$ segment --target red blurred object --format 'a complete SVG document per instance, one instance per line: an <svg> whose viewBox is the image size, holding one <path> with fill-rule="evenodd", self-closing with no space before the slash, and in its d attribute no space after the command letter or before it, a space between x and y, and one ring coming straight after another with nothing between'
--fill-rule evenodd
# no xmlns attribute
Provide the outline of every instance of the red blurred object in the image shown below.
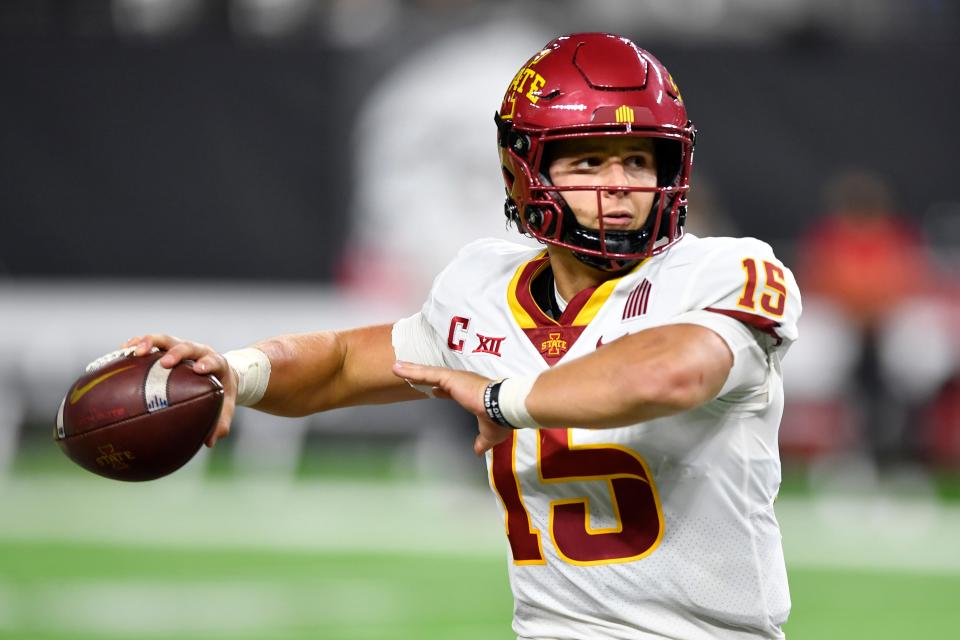
<svg viewBox="0 0 960 640"><path fill-rule="evenodd" d="M809 461L825 455L853 450L860 443L860 435L858 431L856 411L845 400L828 400L816 401L789 402L784 411L779 432L779 446L782 458Z"/></svg>
<svg viewBox="0 0 960 640"><path fill-rule="evenodd" d="M828 297L848 312L850 316L864 324L872 324L897 303L909 295L923 291L930 282L925 250L917 234L902 221L892 217L859 218L855 217L833 217L824 220L809 234L802 245L802 281L806 291L819 293Z"/></svg>
<svg viewBox="0 0 960 640"><path fill-rule="evenodd" d="M945 383L926 409L923 422L924 444L930 458L935 464L960 470L960 372Z"/></svg>
<svg viewBox="0 0 960 640"><path fill-rule="evenodd" d="M838 175L827 187L826 192L830 213L813 223L798 245L799 268L798 278L805 293L819 294L830 299L862 326L871 327L896 305L907 297L928 291L934 280L926 246L910 218L893 214L892 197L886 184L876 176L862 171L849 171Z"/></svg>

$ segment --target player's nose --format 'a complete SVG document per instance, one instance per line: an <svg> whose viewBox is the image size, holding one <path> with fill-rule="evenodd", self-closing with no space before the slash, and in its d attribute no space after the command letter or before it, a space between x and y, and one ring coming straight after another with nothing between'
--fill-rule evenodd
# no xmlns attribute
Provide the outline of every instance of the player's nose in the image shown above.
<svg viewBox="0 0 960 640"><path fill-rule="evenodd" d="M607 162L603 172L604 184L609 186L606 190L609 194L621 194L625 191L619 187L628 186L628 180L622 159L611 159Z"/></svg>

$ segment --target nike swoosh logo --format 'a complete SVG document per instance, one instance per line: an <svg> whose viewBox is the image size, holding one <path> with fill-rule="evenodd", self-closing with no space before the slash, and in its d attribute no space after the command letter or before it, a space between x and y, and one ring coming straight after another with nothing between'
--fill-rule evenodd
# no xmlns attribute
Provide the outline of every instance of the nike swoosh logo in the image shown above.
<svg viewBox="0 0 960 640"><path fill-rule="evenodd" d="M596 344L596 348L600 348L602 346L606 345L623 337L630 334L629 332L620 335L613 339L607 342L603 342L603 336L599 337Z"/></svg>
<svg viewBox="0 0 960 640"><path fill-rule="evenodd" d="M70 404L73 405L77 403L82 397L97 385L114 376L124 371L134 368L135 365L130 365L112 371L97 377L81 387L76 388L71 392L69 400Z"/></svg>

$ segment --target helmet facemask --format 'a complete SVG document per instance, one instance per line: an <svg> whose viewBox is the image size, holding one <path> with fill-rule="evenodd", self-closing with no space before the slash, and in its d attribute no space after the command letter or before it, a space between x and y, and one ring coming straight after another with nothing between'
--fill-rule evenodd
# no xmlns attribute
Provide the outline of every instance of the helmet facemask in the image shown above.
<svg viewBox="0 0 960 640"><path fill-rule="evenodd" d="M527 188L514 200L508 193L507 216L524 234L549 244L569 249L578 260L592 267L605 271L616 272L631 268L639 261L661 251L681 237L685 213L687 184L682 179L684 147L679 141L646 132L607 131L537 136L534 141L511 145L507 150L522 168ZM597 135L653 138L657 170L657 185L644 187L623 185L553 185L549 177L550 143L568 139ZM653 202L642 227L630 230L605 228L603 212L603 192L654 192ZM597 228L586 227L578 221L563 193L589 191L596 193ZM530 149L527 158L516 152ZM522 136L529 141L532 136Z"/></svg>

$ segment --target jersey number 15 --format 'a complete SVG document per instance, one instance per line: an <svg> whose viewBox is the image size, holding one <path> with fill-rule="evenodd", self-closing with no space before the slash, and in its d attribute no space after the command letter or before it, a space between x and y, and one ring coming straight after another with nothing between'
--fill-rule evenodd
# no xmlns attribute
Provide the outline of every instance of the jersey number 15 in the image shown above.
<svg viewBox="0 0 960 640"><path fill-rule="evenodd" d="M538 429L537 464L539 482L544 485L582 481L606 481L616 526L603 528L592 528L589 496L554 500L550 502L549 531L554 547L564 561L577 565L589 565L628 562L647 556L658 546L663 534L663 516L658 494L645 461L631 449L611 444L572 445L568 429ZM515 564L545 564L539 529L532 526L529 512L524 503L516 470L516 451L517 433L512 433L509 439L494 447L491 474L492 483L504 506L506 514L506 531Z"/></svg>

